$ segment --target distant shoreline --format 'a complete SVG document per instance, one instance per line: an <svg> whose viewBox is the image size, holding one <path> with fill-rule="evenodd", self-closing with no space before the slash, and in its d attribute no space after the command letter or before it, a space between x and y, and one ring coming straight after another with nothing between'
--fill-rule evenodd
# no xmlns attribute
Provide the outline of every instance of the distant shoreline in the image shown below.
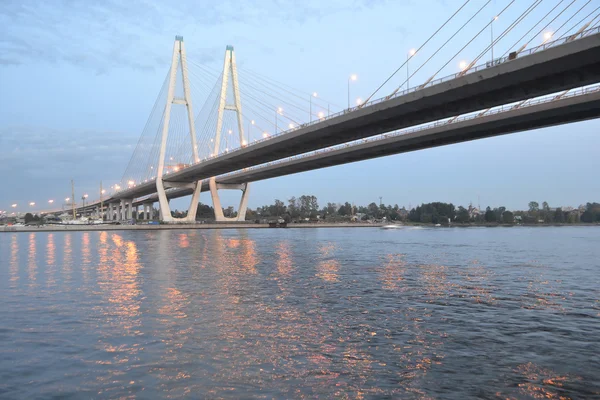
<svg viewBox="0 0 600 400"><path fill-rule="evenodd" d="M147 224L131 225L114 225L110 224L88 225L84 224L78 225L47 225L38 227L36 226L8 226L0 228L0 232L53 232L76 231L109 231L132 230L177 230L216 229L269 229L269 224L243 223L205 223L203 224L169 224L151 225ZM300 224L288 224L286 228L270 228L274 229L303 228L338 228L342 227L347 228L379 228L386 224L366 223L302 223Z"/></svg>
<svg viewBox="0 0 600 400"><path fill-rule="evenodd" d="M113 225L109 224L95 225L47 225L38 227L36 226L6 226L0 228L0 232L53 232L76 231L124 231L175 230L222 229L270 229L269 224L243 223L204 223L200 224L169 224L151 225L147 224L131 225ZM391 224L381 223L289 223L286 228L270 228L273 229L286 229L335 228L379 228ZM449 226L442 226L437 228L462 228L485 227L489 228L502 227L554 227L569 226L598 227L600 224L595 223L587 224L557 224L453 224ZM399 226L410 227L435 227L431 224L407 223Z"/></svg>

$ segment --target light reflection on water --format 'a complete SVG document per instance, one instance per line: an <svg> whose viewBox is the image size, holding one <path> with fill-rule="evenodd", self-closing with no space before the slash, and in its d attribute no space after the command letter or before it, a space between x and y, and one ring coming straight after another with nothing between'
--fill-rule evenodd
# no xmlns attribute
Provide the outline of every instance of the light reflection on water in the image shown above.
<svg viewBox="0 0 600 400"><path fill-rule="evenodd" d="M217 398L263 397L436 398L580 398L600 396L600 307L600 242L597 228L433 229L387 231L374 229L162 231L152 232L73 232L6 234L0 236L0 369L0 399L62 396L163 398L187 396Z"/></svg>

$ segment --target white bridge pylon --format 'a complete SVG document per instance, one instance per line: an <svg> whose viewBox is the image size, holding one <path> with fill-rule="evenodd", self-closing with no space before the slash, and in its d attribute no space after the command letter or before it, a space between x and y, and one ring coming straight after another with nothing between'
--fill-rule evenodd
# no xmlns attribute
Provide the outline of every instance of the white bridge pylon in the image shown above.
<svg viewBox="0 0 600 400"><path fill-rule="evenodd" d="M178 105L184 105L186 108L189 126L192 153L194 162L199 161L196 139L195 127L190 89L189 84L185 47L181 36L176 36L173 51L166 105L165 109L160 149L157 172L156 184L161 214L161 219L166 222L193 222L195 221L202 181L186 183L163 182L164 169L171 111L173 104ZM172 217L168 199L165 190L165 186L169 187L188 187L193 189L193 193L186 217L180 218ZM181 72L183 87L183 98L175 98L175 90L178 66Z"/></svg>
<svg viewBox="0 0 600 400"><path fill-rule="evenodd" d="M236 113L240 145L245 146L242 116L242 111L237 71L233 46L227 45L225 55L222 78L222 82L219 101L216 134L214 142L213 154L217 155L219 151L223 119L225 111L232 111ZM249 183L238 184L230 185L217 183L214 176L209 180L209 184L215 215L216 221L244 221L246 213L249 191ZM224 217L218 192L219 189L238 189L242 191L237 217ZM227 92L230 75L233 95L233 104L227 104Z"/></svg>

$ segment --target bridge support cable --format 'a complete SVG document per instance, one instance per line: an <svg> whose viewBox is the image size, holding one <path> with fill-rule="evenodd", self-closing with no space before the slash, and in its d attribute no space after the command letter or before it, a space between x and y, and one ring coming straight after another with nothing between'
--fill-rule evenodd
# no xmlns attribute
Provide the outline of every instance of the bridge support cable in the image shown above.
<svg viewBox="0 0 600 400"><path fill-rule="evenodd" d="M227 46L225 53L222 78L217 112L218 116L214 142L214 154L219 151L221 142L224 118L225 111L233 111L235 114L240 143L244 144L244 134L242 116L242 108L238 77L233 46ZM246 213L249 190L249 183L242 184L232 189L238 189L242 191L242 194L237 216L235 217L225 217L223 211L218 191L220 189L231 189L228 187L221 187L216 184L215 177L211 177L209 181L211 195L216 221L244 221ZM227 103L230 77L231 77L231 92L233 103ZM225 126L228 130L226 135L233 131L229 124ZM227 142L228 136L225 137Z"/></svg>
<svg viewBox="0 0 600 400"><path fill-rule="evenodd" d="M551 20L542 28L534 35L531 38L524 46L526 47L527 45L546 30L547 30L550 25L557 19L568 9L578 0L572 0L571 2ZM545 39L543 43L544 44L550 40L554 34L552 33L546 38ZM523 50L521 49L517 52L519 53Z"/></svg>
<svg viewBox="0 0 600 400"><path fill-rule="evenodd" d="M467 0L428 38L422 45L418 47L413 55L404 62L383 82L366 100L360 107L369 102L373 97L377 93L402 69L411 58L425 47L429 41L430 41L451 21L471 0Z"/></svg>
<svg viewBox="0 0 600 400"><path fill-rule="evenodd" d="M570 28L563 34L560 37L560 39L567 38L567 41L571 41L576 39L578 35L582 34L590 25L593 29L597 25L600 20L594 24L595 20L600 17L600 13L596 14L593 18L586 23L582 25L581 24L585 21L593 14L600 10L600 7L598 7L595 9ZM575 33L571 34L570 32L577 28L579 27Z"/></svg>
<svg viewBox="0 0 600 400"><path fill-rule="evenodd" d="M167 94L164 120L162 129L160 150L156 176L156 188L163 221L170 222L194 222L196 214L201 187L201 181L184 184L191 188L193 192L187 216L182 218L176 218L172 216L167 195L165 191L166 187L180 186L162 181L165 174L165 161L169 131L170 118L173 105L183 105L186 109L191 146L191 150L194 160L198 160L194 116L187 69L187 65L185 47L181 36L176 37L173 49L172 61L169 80L169 86ZM176 82L178 67L179 67L181 75L183 90L183 98L175 98L175 92Z"/></svg>
<svg viewBox="0 0 600 400"><path fill-rule="evenodd" d="M575 17L589 4L590 4L592 0L587 0L587 2L574 13L558 28L554 31L553 36L555 36ZM558 37L562 37L562 35Z"/></svg>
<svg viewBox="0 0 600 400"><path fill-rule="evenodd" d="M486 7L492 1L490 0L485 3L457 30L440 46L438 48L430 57L409 76L407 78L404 82L393 91L390 95L386 96L386 100L392 97L406 84L408 84L409 80L417 73L434 57L457 35ZM432 75L423 85L425 85L431 81L436 75ZM371 97L368 98L363 104L367 103ZM407 87L407 90L411 89Z"/></svg>
<svg viewBox="0 0 600 400"><path fill-rule="evenodd" d="M489 27L493 22L493 18L463 46L459 51L455 54L435 73L423 84L418 87L422 88L432 81L434 77L438 74L467 47L482 33L489 28ZM515 0L512 0L509 4L498 13L498 16L501 16L513 3L514 5Z"/></svg>
<svg viewBox="0 0 600 400"><path fill-rule="evenodd" d="M537 0L530 6L514 21L497 37L476 57L472 60L470 64L459 73L458 76L462 76L466 74L489 50L495 46L505 37L529 15L538 6L542 3L542 0ZM494 60L492 60L492 65L494 64ZM490 24L494 22L492 21Z"/></svg>
<svg viewBox="0 0 600 400"><path fill-rule="evenodd" d="M241 79L246 83L243 87L251 87L262 93L266 92L268 96L272 97L282 104L289 105L300 112L301 115L296 118L299 121L304 121L309 122L314 118L320 118L319 115L324 116L326 111L331 110L331 106L335 106L335 110L341 110L344 108L319 96L317 92L307 93L294 89L275 81L265 78L258 74L248 70L240 70ZM309 115L307 120L305 115Z"/></svg>
<svg viewBox="0 0 600 400"><path fill-rule="evenodd" d="M561 0L552 8L535 24L510 47L503 54L500 58L504 58L508 54L525 38L545 20L549 16L565 1ZM554 19L544 27L529 40L516 50L515 53L518 54L525 50L531 41L547 28ZM567 8L570 6L568 4Z"/></svg>
<svg viewBox="0 0 600 400"><path fill-rule="evenodd" d="M117 191L121 186L126 187L127 182L133 179L138 179L141 174L141 165L147 164L148 155L154 148L154 144L155 134L158 130L162 122L162 118L164 113L164 109L166 94L168 87L168 80L170 72L169 71L165 77L162 87L159 92L139 139L121 179L118 185L112 187Z"/></svg>

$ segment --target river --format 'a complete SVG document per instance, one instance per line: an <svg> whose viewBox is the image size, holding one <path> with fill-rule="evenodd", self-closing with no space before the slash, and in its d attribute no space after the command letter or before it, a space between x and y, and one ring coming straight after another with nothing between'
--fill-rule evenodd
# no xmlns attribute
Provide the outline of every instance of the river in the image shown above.
<svg viewBox="0 0 600 400"><path fill-rule="evenodd" d="M417 399L520 398L600 398L600 229L596 227L408 228L390 230L371 228L291 229L1 233L0 243L0 399L90 398L394 398Z"/></svg>

